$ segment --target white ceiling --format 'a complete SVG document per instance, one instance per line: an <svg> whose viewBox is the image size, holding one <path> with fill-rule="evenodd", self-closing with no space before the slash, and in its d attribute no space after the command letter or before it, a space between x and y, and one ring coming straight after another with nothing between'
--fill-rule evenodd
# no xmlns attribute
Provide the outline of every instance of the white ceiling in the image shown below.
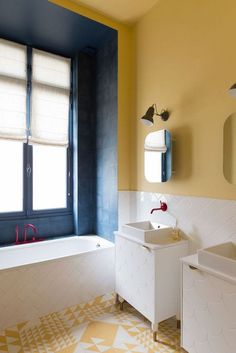
<svg viewBox="0 0 236 353"><path fill-rule="evenodd" d="M103 14L116 20L122 22L128 23L132 23L136 21L143 15L151 9L159 0L72 0L79 4L83 5Z"/></svg>

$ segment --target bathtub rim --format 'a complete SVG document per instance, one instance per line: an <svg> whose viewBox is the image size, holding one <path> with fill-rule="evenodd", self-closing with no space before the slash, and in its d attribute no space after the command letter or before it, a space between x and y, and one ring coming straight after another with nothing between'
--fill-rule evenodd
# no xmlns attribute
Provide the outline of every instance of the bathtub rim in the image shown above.
<svg viewBox="0 0 236 353"><path fill-rule="evenodd" d="M32 246L43 245L42 243L49 242L56 242L61 240L62 241L68 238L75 238L78 240L79 237L93 237L99 240L100 239L108 243L109 246L103 247L99 247L91 250L80 252L82 253L71 254L54 258L47 259L39 261L32 262L25 264L20 265L16 265L11 267L4 268L0 268L0 274L4 272L25 270L25 268L35 266L41 266L46 265L50 262L66 261L67 260L72 259L77 256L87 256L100 252L107 251L111 249L115 250L115 244L108 240L97 235L87 234L89 235L80 235L82 236L73 235L57 238L52 239L48 239L42 242L31 243L19 245L12 245L1 247L0 246L0 251L1 253L1 249L16 247L20 246L21 247L25 246L28 247Z"/></svg>

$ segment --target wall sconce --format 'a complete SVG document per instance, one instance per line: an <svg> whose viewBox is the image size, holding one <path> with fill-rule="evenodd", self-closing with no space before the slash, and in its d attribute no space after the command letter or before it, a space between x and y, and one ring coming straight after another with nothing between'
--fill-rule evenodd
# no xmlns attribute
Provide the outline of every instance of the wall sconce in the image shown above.
<svg viewBox="0 0 236 353"><path fill-rule="evenodd" d="M236 83L235 83L229 88L228 92L230 96L236 98Z"/></svg>
<svg viewBox="0 0 236 353"><path fill-rule="evenodd" d="M154 116L155 115L160 117L163 121L167 121L169 117L169 112L166 110L162 110L159 114L157 110L156 104L152 104L154 105L150 106L144 116L140 119L143 124L147 126L153 126L154 122L153 118Z"/></svg>

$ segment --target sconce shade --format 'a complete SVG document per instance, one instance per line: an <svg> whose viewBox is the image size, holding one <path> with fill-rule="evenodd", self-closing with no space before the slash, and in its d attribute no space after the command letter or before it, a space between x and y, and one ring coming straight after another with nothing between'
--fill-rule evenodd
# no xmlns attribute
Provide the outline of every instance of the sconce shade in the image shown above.
<svg viewBox="0 0 236 353"><path fill-rule="evenodd" d="M229 91L228 91L230 96L236 98L236 83L235 83L230 87Z"/></svg>
<svg viewBox="0 0 236 353"><path fill-rule="evenodd" d="M153 117L155 112L154 107L152 106L150 106L145 114L141 119L141 121L144 125L148 126L152 126L154 123Z"/></svg>

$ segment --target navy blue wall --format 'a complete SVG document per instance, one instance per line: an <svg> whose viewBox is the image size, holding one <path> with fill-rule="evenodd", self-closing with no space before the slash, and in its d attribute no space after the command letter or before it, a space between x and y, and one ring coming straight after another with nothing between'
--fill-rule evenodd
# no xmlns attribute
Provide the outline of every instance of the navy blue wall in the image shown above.
<svg viewBox="0 0 236 353"><path fill-rule="evenodd" d="M77 216L77 223L75 227L78 234L94 234L96 216L95 181L96 170L95 155L95 149L96 145L95 138L95 121L96 117L95 94L95 61L94 57L84 53L80 53L78 56L78 76L77 80L78 82L78 125L77 130L78 152L77 150L78 165L76 173L78 173L77 184L78 182L78 193Z"/></svg>
<svg viewBox="0 0 236 353"><path fill-rule="evenodd" d="M70 11L47 0L0 0L0 36L7 39L25 44L47 51L51 51L60 55L74 57L79 51L89 47L96 49L103 47L103 44L112 37L114 30L102 24Z"/></svg>
<svg viewBox="0 0 236 353"><path fill-rule="evenodd" d="M97 207L96 228L96 234L100 235L110 240L113 240L113 232L118 228L118 201L117 168L117 66L117 36L113 40L108 42L103 48L98 51L96 58L96 161L97 165L96 172L96 203Z"/></svg>
<svg viewBox="0 0 236 353"><path fill-rule="evenodd" d="M113 240L113 233L117 228L118 219L117 200L118 195L117 178L117 34L93 56L83 53L78 54L78 123L76 136L78 140L77 157L77 170L75 170L78 187L75 197L78 197L75 215L75 227L77 234L81 235L86 234L97 234L110 240Z"/></svg>
<svg viewBox="0 0 236 353"><path fill-rule="evenodd" d="M0 222L0 245L10 244L15 242L15 227L17 223L19 226L19 231L20 239L23 240L23 233L24 225L28 223L32 223L37 227L40 237L49 238L57 237L62 236L66 236L74 233L73 215L57 215L59 216L53 215L55 216L47 216L45 217L41 216L40 218L34 217L26 217L22 219L2 220ZM33 234L28 229L28 234L29 240Z"/></svg>

